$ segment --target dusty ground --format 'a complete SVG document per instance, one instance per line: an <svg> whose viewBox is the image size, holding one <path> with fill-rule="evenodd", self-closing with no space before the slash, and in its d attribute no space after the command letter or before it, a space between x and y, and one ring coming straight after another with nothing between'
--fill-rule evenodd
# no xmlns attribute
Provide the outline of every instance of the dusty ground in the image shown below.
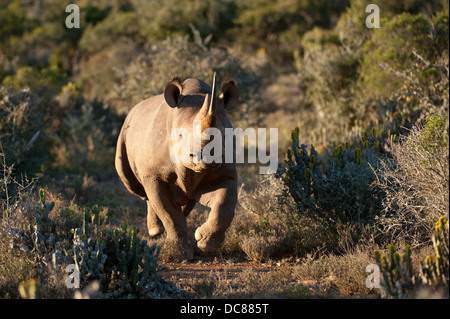
<svg viewBox="0 0 450 319"><path fill-rule="evenodd" d="M158 272L164 280L171 281L178 287L188 292L194 298L313 298L344 298L357 296L346 296L339 293L333 283L333 277L325 277L314 280L303 280L296 270L305 261L297 260L272 260L261 263L250 261L242 255L236 254L225 256L195 256L193 261L178 263L161 263ZM361 295L356 298L373 298L375 295Z"/></svg>
<svg viewBox="0 0 450 319"><path fill-rule="evenodd" d="M161 264L158 272L163 279L174 282L179 288L186 290L195 297L214 297L218 298L239 297L252 297L266 295L270 291L262 291L256 287L258 281L263 280L263 277L276 277L281 267L281 263L276 264L275 262L259 263L249 261L242 255L224 256L216 255L218 256L194 256L194 260L187 262Z"/></svg>

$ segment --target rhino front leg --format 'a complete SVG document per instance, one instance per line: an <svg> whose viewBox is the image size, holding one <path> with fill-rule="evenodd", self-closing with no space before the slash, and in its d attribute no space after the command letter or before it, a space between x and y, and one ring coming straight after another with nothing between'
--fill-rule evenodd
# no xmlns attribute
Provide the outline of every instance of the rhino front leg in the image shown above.
<svg viewBox="0 0 450 319"><path fill-rule="evenodd" d="M215 252L222 246L225 239L225 232L229 227L234 216L235 207L237 202L237 191L236 186L232 185L230 186L207 192L200 196L200 204L210 207L211 209L210 213L206 222L196 230L195 235L198 248L204 252Z"/></svg>
<svg viewBox="0 0 450 319"><path fill-rule="evenodd" d="M154 212L156 216L150 215L153 224L155 220L154 217L158 218L166 231L167 235L164 246L172 251L174 257L178 257L187 258L188 260L193 258L193 249L189 246L186 219L180 206L174 204L172 199L170 193L167 183L157 180L150 181L143 183L149 198L148 203L149 208Z"/></svg>
<svg viewBox="0 0 450 319"><path fill-rule="evenodd" d="M163 233L164 229L163 225L161 221L158 217L150 202L151 201L147 201L147 224L148 232L151 237L155 237Z"/></svg>

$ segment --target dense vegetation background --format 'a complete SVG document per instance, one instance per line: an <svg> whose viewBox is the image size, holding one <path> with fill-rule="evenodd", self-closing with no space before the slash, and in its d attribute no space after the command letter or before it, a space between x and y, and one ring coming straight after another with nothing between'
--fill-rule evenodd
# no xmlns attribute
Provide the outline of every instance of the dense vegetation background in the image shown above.
<svg viewBox="0 0 450 319"><path fill-rule="evenodd" d="M75 1L81 10L80 28L68 29L65 24L67 2L56 0L1 0L0 5L0 168L1 235L9 239L0 244L0 296L15 296L18 284L43 273L42 258L57 250L46 236L58 230L60 245L74 236L69 230L86 224L86 215L100 208L100 222L111 229L123 222L134 223L145 233L145 205L126 197L114 170L115 143L126 113L139 101L162 91L172 76L195 77L208 81L216 69L221 81L232 76L237 80L241 94L241 105L230 114L235 127L278 127L280 173L267 179L257 175L258 166L239 165L240 204L223 253L240 251L255 261L282 256L310 256L347 253L356 249L367 251L392 243L401 248L406 244L416 247L429 246L436 222L443 215L448 220L448 140L449 2L442 0L369 1L380 7L380 29L368 29L365 24L367 0L241 0L173 1L115 0ZM25 225L31 220L41 226L46 248L36 250L36 231ZM23 240L21 236L30 238L16 258L9 259L14 242ZM51 227L33 215L36 204L41 215L50 214ZM62 286L48 284L41 296L50 296ZM199 208L190 223L200 223L207 213ZM123 293L136 293L136 282ZM31 195L38 187L43 189L43 196ZM12 276L8 271L13 263L18 271ZM99 280L115 280L94 274L90 276ZM130 269L124 276L137 276ZM111 260L114 253L105 245ZM118 240L107 236L104 242ZM103 264L96 272L104 274ZM448 253L447 249L447 286L448 290ZM23 216L13 221L14 214Z"/></svg>

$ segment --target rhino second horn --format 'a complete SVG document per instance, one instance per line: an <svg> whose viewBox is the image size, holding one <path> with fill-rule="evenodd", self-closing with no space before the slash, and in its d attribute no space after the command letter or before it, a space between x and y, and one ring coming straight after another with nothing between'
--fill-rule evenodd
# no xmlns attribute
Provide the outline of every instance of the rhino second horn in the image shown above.
<svg viewBox="0 0 450 319"><path fill-rule="evenodd" d="M208 110L208 115L215 115L216 93L216 73L215 71L213 77L212 90L210 100L210 104Z"/></svg>

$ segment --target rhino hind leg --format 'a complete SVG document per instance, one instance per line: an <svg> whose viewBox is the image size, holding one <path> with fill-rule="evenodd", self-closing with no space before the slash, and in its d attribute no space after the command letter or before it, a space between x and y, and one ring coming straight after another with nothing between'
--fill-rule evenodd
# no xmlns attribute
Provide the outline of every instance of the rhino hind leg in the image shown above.
<svg viewBox="0 0 450 319"><path fill-rule="evenodd" d="M152 207L150 201L147 201L147 225L149 234L151 237L155 237L160 235L164 233L164 227L161 221ZM196 203L195 201L191 200L185 205L181 207L183 215L186 217L190 214Z"/></svg>
<svg viewBox="0 0 450 319"><path fill-rule="evenodd" d="M176 259L185 259L189 260L193 258L193 251L189 244L188 238L186 218L183 213L181 206L174 204L167 183L157 179L149 178L144 181L145 190L149 197L148 204L149 212L155 212L155 217L159 219L161 222L167 235L163 247L163 251L167 251L169 255ZM151 215L147 215L154 221L157 220Z"/></svg>
<svg viewBox="0 0 450 319"><path fill-rule="evenodd" d="M147 226L150 237L155 237L164 233L164 227L161 221L152 207L150 202L148 200L147 202Z"/></svg>

